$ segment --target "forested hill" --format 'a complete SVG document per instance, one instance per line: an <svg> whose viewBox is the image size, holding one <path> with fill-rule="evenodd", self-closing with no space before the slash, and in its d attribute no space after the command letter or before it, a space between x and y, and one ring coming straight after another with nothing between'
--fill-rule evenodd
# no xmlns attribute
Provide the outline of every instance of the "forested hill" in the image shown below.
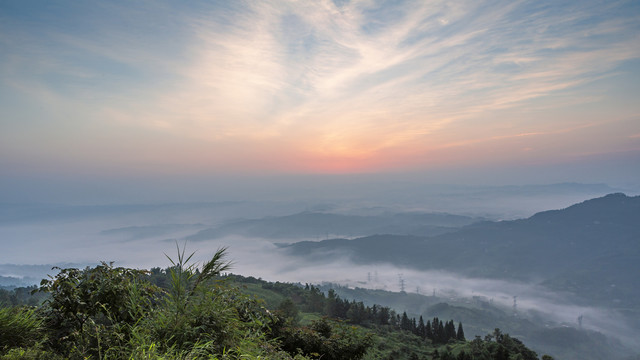
<svg viewBox="0 0 640 360"><path fill-rule="evenodd" d="M477 223L464 227L457 231L432 237L389 235L377 235L350 240L336 239L318 242L300 242L285 247L290 254L317 259L335 254L347 254L356 263L388 263L421 269L446 270L476 277L531 279L545 279L547 286L561 288L570 282L572 291L601 302L614 301L638 307L640 299L640 246L640 196L631 197L617 193L579 203L565 209L541 212L522 220Z"/></svg>

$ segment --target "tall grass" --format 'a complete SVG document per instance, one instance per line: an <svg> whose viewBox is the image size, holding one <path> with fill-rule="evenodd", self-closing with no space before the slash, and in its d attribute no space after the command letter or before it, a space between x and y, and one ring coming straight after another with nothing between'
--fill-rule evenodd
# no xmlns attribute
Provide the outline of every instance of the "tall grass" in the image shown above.
<svg viewBox="0 0 640 360"><path fill-rule="evenodd" d="M12 308L8 307L0 308L0 348L21 347L31 346L41 340L43 333L43 321L34 308L20 307Z"/></svg>

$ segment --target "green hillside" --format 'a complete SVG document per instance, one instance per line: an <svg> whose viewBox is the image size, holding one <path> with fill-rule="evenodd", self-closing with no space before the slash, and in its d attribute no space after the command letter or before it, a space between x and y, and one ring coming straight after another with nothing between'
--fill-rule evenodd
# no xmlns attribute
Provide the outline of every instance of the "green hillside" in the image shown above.
<svg viewBox="0 0 640 360"><path fill-rule="evenodd" d="M387 307L342 299L334 291L322 292L316 286L266 282L258 279L235 276L221 276L228 268L223 249L201 268L189 264L190 257L181 250L170 268L147 271L116 267L106 263L82 270L70 268L61 270L54 278L43 280L37 294L48 296L38 307L19 304L32 301L21 293L20 299L9 292L5 298L14 300L14 304L0 308L0 359L324 359L538 359L537 355L518 340L496 329L484 338L478 337L471 341L465 339L463 325L450 320L411 318L405 313L399 314Z"/></svg>
<svg viewBox="0 0 640 360"><path fill-rule="evenodd" d="M465 298L461 297L456 299L431 295L427 296L415 293L395 292L373 289L344 287L336 284L327 283L319 288L323 291L333 291L342 298L350 300L360 301L366 304L376 304L388 307L398 312L406 312L411 317L454 319L463 323L467 339L478 335L482 337L497 327L521 340L538 353L549 354L559 359L574 360L590 360L631 359L635 352L624 345L613 335L606 336L599 332L583 328L579 328L577 324L567 324L547 316L536 316L535 312L523 311L515 315L511 307L496 304L485 298L479 297Z"/></svg>

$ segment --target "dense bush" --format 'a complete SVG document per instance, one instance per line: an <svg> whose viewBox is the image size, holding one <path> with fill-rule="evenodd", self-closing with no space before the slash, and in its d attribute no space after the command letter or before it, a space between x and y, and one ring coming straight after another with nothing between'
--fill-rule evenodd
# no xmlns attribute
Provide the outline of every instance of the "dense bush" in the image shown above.
<svg viewBox="0 0 640 360"><path fill-rule="evenodd" d="M298 352L313 357L322 356L322 360L338 360L361 359L372 344L372 336L353 326L346 326L335 322L331 322L326 319L321 319L313 323L307 327L283 327L276 333L282 342L282 348L290 353L294 353Z"/></svg>
<svg viewBox="0 0 640 360"><path fill-rule="evenodd" d="M123 268L115 268L110 264L103 263L96 267L83 270L75 269L62 269L54 279L42 281L40 290L51 295L45 302L43 309L43 318L46 328L48 339L47 345L52 349L62 354L72 354L79 357L102 357L102 353L108 350L121 348L129 342L132 329L140 319L147 315L160 299L161 290L147 282L145 271Z"/></svg>
<svg viewBox="0 0 640 360"><path fill-rule="evenodd" d="M151 274L146 271L117 267L107 263L84 269L61 269L56 276L41 283L40 292L50 295L39 309L23 307L0 308L0 359L271 359L309 359L296 348L288 353L273 329L284 329L292 324L282 317L265 309L261 302L229 286L217 277L229 268L229 263L224 261L225 249L220 249L210 261L199 267L189 263L191 256L186 256L183 249L178 248L178 256L166 271L156 270L154 276L165 277L165 289L150 283ZM325 352L342 353L354 359L366 350L367 343L358 344L359 336L351 336L342 329L336 328L336 336L323 338L325 347L313 347L313 353L325 359L337 359L336 355L324 356ZM298 342L305 349L311 346ZM312 337L301 341L316 341Z"/></svg>

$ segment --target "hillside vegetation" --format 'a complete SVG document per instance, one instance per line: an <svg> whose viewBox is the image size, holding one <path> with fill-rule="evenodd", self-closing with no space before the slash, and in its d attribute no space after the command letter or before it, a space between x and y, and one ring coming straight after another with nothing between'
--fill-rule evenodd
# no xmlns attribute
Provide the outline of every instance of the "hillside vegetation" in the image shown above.
<svg viewBox="0 0 640 360"><path fill-rule="evenodd" d="M331 290L325 295L317 287L268 282L237 276L220 276L229 269L224 249L219 250L210 261L199 267L189 264L190 257L180 248L170 268L147 271L112 266L106 263L82 270L72 268L61 269L55 277L43 281L36 294L48 294L39 306L19 305L33 300L24 296L4 293L14 304L0 308L0 359L506 359L537 359L536 355L519 341L497 330L483 338L466 341L461 323L456 327L453 320L430 319L426 322L395 313L390 308L343 300Z"/></svg>

